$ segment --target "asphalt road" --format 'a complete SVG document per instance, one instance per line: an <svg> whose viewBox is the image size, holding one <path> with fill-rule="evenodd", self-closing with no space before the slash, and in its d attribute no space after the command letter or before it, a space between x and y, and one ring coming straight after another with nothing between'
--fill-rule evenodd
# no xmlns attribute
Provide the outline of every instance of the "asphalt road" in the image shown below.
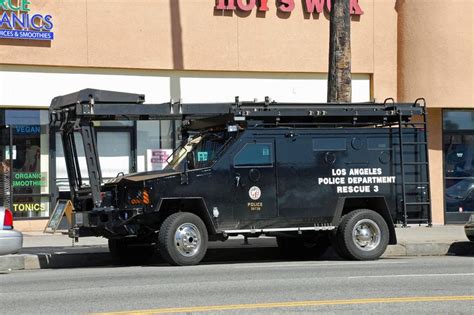
<svg viewBox="0 0 474 315"><path fill-rule="evenodd" d="M0 274L0 309L11 314L64 314L106 312L129 312L148 310L147 314L171 312L188 314L202 311L207 313L272 314L278 313L295 314L333 313L362 311L370 313L427 313L440 314L451 313L474 314L474 257L436 257L384 259L368 262L357 262L334 260L308 261L239 262L231 264L211 263L189 267L173 267L161 265L141 267L110 267L22 271Z"/></svg>

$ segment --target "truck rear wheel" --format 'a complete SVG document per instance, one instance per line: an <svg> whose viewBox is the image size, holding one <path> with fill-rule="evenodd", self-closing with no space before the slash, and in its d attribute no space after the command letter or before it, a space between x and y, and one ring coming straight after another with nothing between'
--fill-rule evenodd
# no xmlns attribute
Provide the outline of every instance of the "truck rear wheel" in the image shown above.
<svg viewBox="0 0 474 315"><path fill-rule="evenodd" d="M146 243L140 243L136 241L132 241L131 239L122 238L120 239L109 239L108 244L109 250L112 257L115 261L121 264L142 264L148 262L156 251L156 247L152 244Z"/></svg>
<svg viewBox="0 0 474 315"><path fill-rule="evenodd" d="M161 226L159 233L159 249L162 256L167 262L173 265L196 265L202 260L206 253L208 244L208 235L206 227L202 220L197 216L191 213L185 212L179 212L171 215L165 219Z"/></svg>
<svg viewBox="0 0 474 315"><path fill-rule="evenodd" d="M389 240L389 232L387 224L383 217L375 211L365 209L361 209L350 212L342 218L337 230L336 239L336 244L338 253L342 254L343 258L347 258L355 260L371 260L378 259L386 250Z"/></svg>
<svg viewBox="0 0 474 315"><path fill-rule="evenodd" d="M291 237L278 237L276 238L279 249L282 256L286 258L303 259L315 259L321 257L326 252L330 245L329 239L326 235L315 238Z"/></svg>

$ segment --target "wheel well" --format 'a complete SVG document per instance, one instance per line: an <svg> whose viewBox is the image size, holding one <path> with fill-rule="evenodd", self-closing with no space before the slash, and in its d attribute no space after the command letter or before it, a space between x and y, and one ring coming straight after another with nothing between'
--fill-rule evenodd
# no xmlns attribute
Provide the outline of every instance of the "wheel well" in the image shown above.
<svg viewBox="0 0 474 315"><path fill-rule="evenodd" d="M189 212L194 214L201 218L206 226L209 235L212 235L216 233L216 229L212 220L209 214L206 204L202 198L187 198L185 199L164 199L161 203L158 209L160 224L170 215L177 212Z"/></svg>
<svg viewBox="0 0 474 315"><path fill-rule="evenodd" d="M396 236L395 229L391 215L384 197L368 197L363 198L355 197L350 197L348 198L340 198L334 219L333 224L337 226L339 223L342 216L354 210L361 209L368 209L374 211L378 213L384 218L387 223L389 231L389 245L397 244L397 240Z"/></svg>

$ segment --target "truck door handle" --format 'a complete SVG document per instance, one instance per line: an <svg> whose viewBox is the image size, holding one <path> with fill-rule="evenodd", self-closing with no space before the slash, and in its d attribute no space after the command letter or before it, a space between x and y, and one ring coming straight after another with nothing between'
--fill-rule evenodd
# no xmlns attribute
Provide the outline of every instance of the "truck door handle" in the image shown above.
<svg viewBox="0 0 474 315"><path fill-rule="evenodd" d="M240 174L237 174L235 175L236 187L240 187L240 181L241 179Z"/></svg>

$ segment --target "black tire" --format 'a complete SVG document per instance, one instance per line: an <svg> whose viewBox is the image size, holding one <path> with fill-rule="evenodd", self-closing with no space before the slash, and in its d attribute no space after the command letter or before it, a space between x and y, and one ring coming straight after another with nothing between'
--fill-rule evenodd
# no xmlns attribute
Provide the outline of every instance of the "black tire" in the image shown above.
<svg viewBox="0 0 474 315"><path fill-rule="evenodd" d="M109 250L112 257L117 263L122 264L130 265L131 264L142 264L146 263L151 260L152 257L156 251L156 246L150 243L142 242L132 239L120 238L122 239L109 239L108 244Z"/></svg>
<svg viewBox="0 0 474 315"><path fill-rule="evenodd" d="M345 249L345 248L342 243L342 238L338 236L337 230L334 230L334 233L331 234L331 240L332 246L334 250L339 257L343 259L348 259L352 258L350 256ZM345 216L344 215L341 219L341 223L343 221Z"/></svg>
<svg viewBox="0 0 474 315"><path fill-rule="evenodd" d="M173 265L185 266L186 265L196 265L202 260L206 253L208 244L208 233L205 225L199 217L191 213L185 212L179 212L171 215L165 219L161 226L158 236L158 241L160 253L164 260ZM175 241L175 238L179 238L179 242Z"/></svg>
<svg viewBox="0 0 474 315"><path fill-rule="evenodd" d="M387 224L383 217L375 211L364 209L359 209L346 214L341 220L336 233L336 242L337 252L344 258L355 260L374 260L379 258L386 250L389 240L389 232Z"/></svg>
<svg viewBox="0 0 474 315"><path fill-rule="evenodd" d="M466 237L470 240L468 241L474 242L474 235L470 235L468 236L467 234Z"/></svg>
<svg viewBox="0 0 474 315"><path fill-rule="evenodd" d="M326 253L327 250L331 245L328 235L323 235L318 237L313 238L293 237L276 237L277 244L279 248L281 256L285 258L296 259L315 259L319 258Z"/></svg>

